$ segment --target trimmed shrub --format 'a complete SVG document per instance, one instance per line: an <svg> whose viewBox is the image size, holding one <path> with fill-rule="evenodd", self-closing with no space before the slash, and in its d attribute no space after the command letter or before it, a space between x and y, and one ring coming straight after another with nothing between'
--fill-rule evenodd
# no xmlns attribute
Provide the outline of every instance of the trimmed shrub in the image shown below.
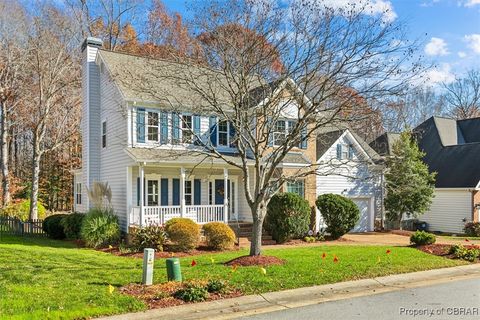
<svg viewBox="0 0 480 320"><path fill-rule="evenodd" d="M66 236L64 232L64 228L62 224L62 221L66 215L64 214L56 214L48 217L43 221L43 225L42 228L45 233L51 238L56 239L65 239Z"/></svg>
<svg viewBox="0 0 480 320"><path fill-rule="evenodd" d="M146 248L152 248L163 252L163 246L166 241L166 235L164 227L159 225L152 224L142 228L135 228L131 234L131 242L133 247L137 250L142 250Z"/></svg>
<svg viewBox="0 0 480 320"><path fill-rule="evenodd" d="M120 230L117 216L110 210L91 209L86 215L83 220L80 235L81 233L81 239L84 240L87 246L96 248L98 247L115 243L120 239Z"/></svg>
<svg viewBox="0 0 480 320"><path fill-rule="evenodd" d="M358 207L352 200L337 194L323 194L318 197L316 201L316 205L320 212L326 225L327 225L326 232L330 233L333 239L337 239L354 228L360 217L360 212Z"/></svg>
<svg viewBox="0 0 480 320"><path fill-rule="evenodd" d="M61 224L63 227L66 238L71 239L80 239L81 237L81 233L80 235L83 219L85 218L85 214L81 213L73 213L71 214L65 215L61 222Z"/></svg>
<svg viewBox="0 0 480 320"><path fill-rule="evenodd" d="M480 250L476 248L467 248L462 245L455 245L451 247L450 252L450 253L455 255L456 258L461 259L472 262L474 262L476 258L480 257Z"/></svg>
<svg viewBox="0 0 480 320"><path fill-rule="evenodd" d="M219 222L212 222L204 225L203 227L204 233L206 238L207 246L215 250L223 250L230 249L234 246L236 237L234 231L227 225L223 223Z"/></svg>
<svg viewBox="0 0 480 320"><path fill-rule="evenodd" d="M165 230L167 234L168 239L175 245L175 249L181 251L189 251L195 248L198 244L200 237L200 229L198 225L192 220L187 218L173 218L165 223Z"/></svg>
<svg viewBox="0 0 480 320"><path fill-rule="evenodd" d="M174 293L174 297L178 299L180 299L186 302L196 302L205 301L209 296L207 289L199 284L193 283L187 283L184 288L178 290Z"/></svg>
<svg viewBox="0 0 480 320"><path fill-rule="evenodd" d="M226 281L218 279L212 279L210 280L209 280L206 286L207 291L210 293L220 293L222 294L227 292L228 290Z"/></svg>
<svg viewBox="0 0 480 320"><path fill-rule="evenodd" d="M265 230L269 232L278 243L282 243L288 240L301 238L308 232L309 228L311 211L308 201L297 194L293 193L279 193L272 196L267 207L267 214L265 218L264 225Z"/></svg>
<svg viewBox="0 0 480 320"><path fill-rule="evenodd" d="M465 224L464 229L465 233L469 236L476 236L480 237L480 222L469 222Z"/></svg>
<svg viewBox="0 0 480 320"><path fill-rule="evenodd" d="M22 200L17 200L13 202L6 207L1 210L2 214L9 216L18 218L24 221L29 219L30 207L30 199L20 199ZM38 219L44 219L47 212L45 208L39 200L37 205L38 213Z"/></svg>
<svg viewBox="0 0 480 320"><path fill-rule="evenodd" d="M433 244L437 241L435 235L424 231L417 231L411 235L410 240L411 243L417 245L426 245Z"/></svg>

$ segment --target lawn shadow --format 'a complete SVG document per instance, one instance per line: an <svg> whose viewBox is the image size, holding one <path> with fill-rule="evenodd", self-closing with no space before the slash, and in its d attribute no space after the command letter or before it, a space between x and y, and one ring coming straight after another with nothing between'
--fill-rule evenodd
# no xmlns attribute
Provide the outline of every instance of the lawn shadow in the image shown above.
<svg viewBox="0 0 480 320"><path fill-rule="evenodd" d="M21 236L7 235L0 232L0 244L15 245L19 245L36 246L57 248L72 249L80 248L74 241L64 240L56 240L50 239L44 236Z"/></svg>

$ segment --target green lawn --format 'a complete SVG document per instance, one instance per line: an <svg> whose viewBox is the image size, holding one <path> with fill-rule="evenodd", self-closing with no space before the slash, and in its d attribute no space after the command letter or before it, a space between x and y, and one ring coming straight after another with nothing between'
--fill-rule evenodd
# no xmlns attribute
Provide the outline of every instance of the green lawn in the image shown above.
<svg viewBox="0 0 480 320"><path fill-rule="evenodd" d="M145 309L145 305L137 299L120 294L116 290L112 295L108 291L108 284L118 287L133 282L140 282L142 259L118 257L88 249L76 249L72 243L43 239L8 237L2 236L0 240L0 318L4 319L72 319L100 315L112 314ZM267 274L263 275L258 267L242 267L234 271L222 263L246 253L246 251L195 256L197 266L191 267L192 258L181 258L181 266L185 279L206 278L228 278L231 284L240 288L247 294L322 284L384 275L460 265L465 263L425 254L415 249L406 247L354 246L323 246L268 250L265 254L279 257L287 261L286 265L267 267ZM165 259L157 259L155 266L155 282L162 282L166 280ZM339 263L333 263L333 254L338 256ZM327 254L325 261L321 258L323 251ZM391 249L391 254L386 254L386 249Z"/></svg>

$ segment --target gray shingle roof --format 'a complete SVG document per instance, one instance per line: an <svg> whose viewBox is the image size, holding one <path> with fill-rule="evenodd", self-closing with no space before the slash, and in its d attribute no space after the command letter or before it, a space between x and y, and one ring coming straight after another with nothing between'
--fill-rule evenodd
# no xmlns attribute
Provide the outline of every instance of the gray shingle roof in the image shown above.
<svg viewBox="0 0 480 320"><path fill-rule="evenodd" d="M431 172L437 172L436 187L441 188L474 188L480 182L480 171L478 165L480 157L480 118L474 119L457 121L443 118L432 117L421 124L414 130L419 146L426 154L424 160ZM453 123L458 124L466 143L456 143L452 145L454 136L458 139L457 132L458 128L451 125ZM449 146L444 144L449 142Z"/></svg>
<svg viewBox="0 0 480 320"><path fill-rule="evenodd" d="M308 165L312 163L300 152L290 152L286 154L282 162L282 163L297 164L304 165Z"/></svg>
<svg viewBox="0 0 480 320"><path fill-rule="evenodd" d="M382 156L389 155L392 153L392 147L395 142L399 139L400 135L399 133L394 133L386 132L378 137L369 144L369 146L375 150L378 154Z"/></svg>

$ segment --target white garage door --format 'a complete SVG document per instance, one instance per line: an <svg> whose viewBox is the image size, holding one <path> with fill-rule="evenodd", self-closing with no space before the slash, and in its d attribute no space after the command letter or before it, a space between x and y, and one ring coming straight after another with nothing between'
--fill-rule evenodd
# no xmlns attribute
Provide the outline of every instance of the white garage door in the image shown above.
<svg viewBox="0 0 480 320"><path fill-rule="evenodd" d="M350 232L364 232L373 231L373 223L372 218L373 216L369 198L356 198L351 200L353 200L353 201L358 207L360 211L360 218L356 225L355 226Z"/></svg>

